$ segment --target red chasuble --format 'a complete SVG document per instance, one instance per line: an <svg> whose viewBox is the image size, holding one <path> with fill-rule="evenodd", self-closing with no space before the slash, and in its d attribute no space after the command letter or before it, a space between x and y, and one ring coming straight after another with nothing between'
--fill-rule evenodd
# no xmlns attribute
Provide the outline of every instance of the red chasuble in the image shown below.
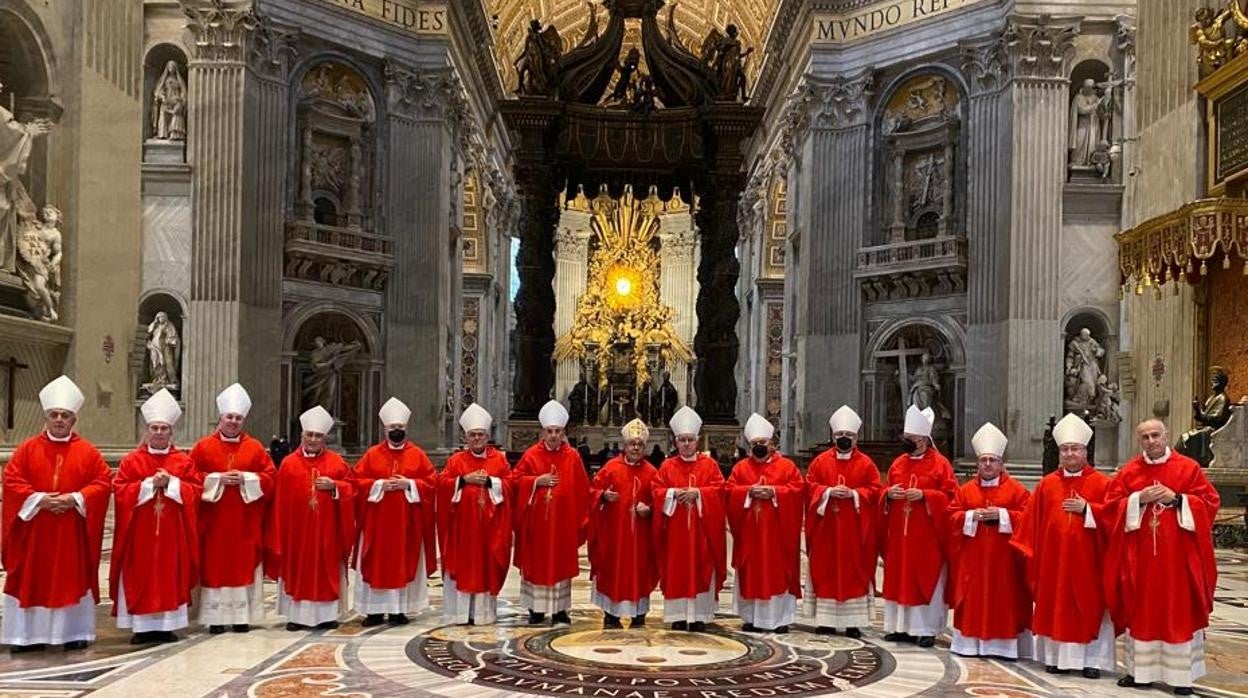
<svg viewBox="0 0 1248 698"><path fill-rule="evenodd" d="M457 591L467 594L486 593L497 596L503 585L511 563L512 527L512 491L510 467L503 453L491 447L487 447L480 458L465 449L451 456L437 477L437 506L438 536L444 575L454 580ZM504 500L496 505L491 498L488 485L474 485L464 481L458 501L453 501L462 476L471 474L482 469L489 477L500 481Z"/></svg>
<svg viewBox="0 0 1248 698"><path fill-rule="evenodd" d="M123 582L127 610L132 616L172 611L190 602L192 589L198 585L199 545L197 506L201 492L198 476L188 454L171 446L167 454L151 453L146 446L141 446L122 459L113 483L115 495L115 527L110 565L110 595L114 602L118 599L119 581ZM154 488L155 495L139 504L142 481L162 470L180 479L181 504L167 496L163 488ZM118 613L116 603L111 613Z"/></svg>
<svg viewBox="0 0 1248 698"><path fill-rule="evenodd" d="M514 469L513 478L515 492L516 562L524 580L536 585L551 586L576 577L579 571L578 548L586 540L589 497L588 479L578 452L565 442L555 451L549 451L543 443L538 443L527 450ZM558 477L560 483L554 487L536 487L537 477L552 473Z"/></svg>
<svg viewBox="0 0 1248 698"><path fill-rule="evenodd" d="M1056 642L1086 644L1096 640L1105 611L1104 595L1101 585L1087 580L1101 578L1107 532L1098 515L1111 479L1089 466L1085 466L1079 476L1067 478L1062 470L1046 475L1037 486L1020 518L1015 521L1011 543L1027 560L1027 579L1034 601L1032 632ZM1085 528L1085 515L1066 512L1062 510L1062 501L1077 496L1087 502L1097 520L1097 528Z"/></svg>
<svg viewBox="0 0 1248 698"><path fill-rule="evenodd" d="M808 499L805 523L806 545L810 563L810 580L816 598L845 602L868 595L875 576L878 549L875 538L876 511L882 485L877 467L867 455L855 448L847 460L837 460L835 449L826 451L811 462L807 475ZM825 491L839 484L853 489L858 495L858 509L852 498L840 499L829 496L822 516L818 512Z"/></svg>
<svg viewBox="0 0 1248 698"><path fill-rule="evenodd" d="M629 465L621 454L610 460L598 472L590 486L589 555L592 578L599 593L616 602L635 601L649 596L658 583L658 569L653 553L653 524L662 511L656 511L653 501L652 482L658 470L643 458L638 465ZM634 513L637 502L650 506L650 514L643 517ZM609 490L620 496L615 502L604 502L601 495Z"/></svg>
<svg viewBox="0 0 1248 698"><path fill-rule="evenodd" d="M1116 627L1129 630L1135 640L1177 644L1189 641L1195 632L1206 627L1212 607L1217 574L1212 541L1212 525L1221 499L1196 461L1172 451L1166 461L1150 465L1140 455L1123 465L1112 482L1105 499L1104 520L1110 539L1104 569L1106 600ZM1163 484L1187 501L1193 518L1194 532L1180 527L1180 508L1154 504L1140 506L1140 528L1125 532L1129 496L1155 483Z"/></svg>
<svg viewBox="0 0 1248 698"><path fill-rule="evenodd" d="M1027 588L1023 558L1011 544L1011 533L1001 532L999 522L979 521L974 537L964 536L964 523L972 510L993 507L1008 510L1012 529L1021 518L1030 495L1023 485L1002 471L996 487L983 487L977 477L962 485L948 510L950 517L950 575L955 627L965 636L982 640L1014 639L1029 626L1031 612L1031 598Z"/></svg>
<svg viewBox="0 0 1248 698"><path fill-rule="evenodd" d="M926 605L930 603L944 563L948 523L946 508L955 495L958 487L950 462L930 444L921 458L912 458L907 453L896 457L888 471L885 487L919 488L923 490L924 498L913 503L903 499L893 500L887 498L887 490L881 491L882 526L878 528L884 567L882 596L889 601L908 606Z"/></svg>
<svg viewBox="0 0 1248 698"><path fill-rule="evenodd" d="M208 588L241 587L254 583L256 570L262 561L264 516L268 502L272 500L275 469L267 450L259 441L243 433L237 442L225 441L217 432L201 439L189 453L201 483L208 475L235 470L258 475L262 498L247 504L242 499L242 486L223 486L220 498L215 502L202 501L197 505L201 535L201 585Z"/></svg>
<svg viewBox="0 0 1248 698"><path fill-rule="evenodd" d="M726 576L726 538L723 485L724 481L717 462L700 452L694 461L685 461L678 455L665 460L654 478L652 487L655 512L655 547L663 596L672 599L693 598L709 590L713 573L718 591L723 586ZM677 502L675 512L669 517L662 513L669 489L683 489L692 487L699 488L701 505Z"/></svg>
<svg viewBox="0 0 1248 698"><path fill-rule="evenodd" d="M366 452L349 476L355 487L360 534L355 553L355 566L372 589L402 589L416 579L422 551L424 558L426 576L437 570L434 512L434 466L423 450L407 441L401 449L393 449L386 443L377 444ZM374 483L395 475L413 480L419 496L419 503L410 503L404 490L384 492L380 502L367 501Z"/></svg>
<svg viewBox="0 0 1248 698"><path fill-rule="evenodd" d="M340 599L340 566L347 561L355 539L353 488L348 481L348 466L339 454L324 449L311 458L298 446L282 463L277 473L275 490L266 532L265 570L268 577L282 582L284 594L297 601L328 602ZM315 489L314 482L320 475L334 480L338 499L332 491Z"/></svg>
<svg viewBox="0 0 1248 698"><path fill-rule="evenodd" d="M727 482L727 518L734 538L733 564L737 572L737 591L743 599L765 600L787 592L801 598L800 549L803 511L805 506L805 483L794 462L776 453L767 462L760 462L750 457L740 460L734 467ZM752 498L748 509L745 504L749 489L756 485L774 487L774 500Z"/></svg>
<svg viewBox="0 0 1248 698"><path fill-rule="evenodd" d="M51 441L45 432L21 443L3 470L3 529L0 544L3 566L7 574L3 592L17 599L22 608L45 607L56 609L76 605L88 591L99 601L98 576L105 516L108 510L112 473L99 452L91 443L74 434L65 442ZM73 509L57 515L43 509L27 522L17 517L28 497L36 493L80 493L84 501L86 516Z"/></svg>

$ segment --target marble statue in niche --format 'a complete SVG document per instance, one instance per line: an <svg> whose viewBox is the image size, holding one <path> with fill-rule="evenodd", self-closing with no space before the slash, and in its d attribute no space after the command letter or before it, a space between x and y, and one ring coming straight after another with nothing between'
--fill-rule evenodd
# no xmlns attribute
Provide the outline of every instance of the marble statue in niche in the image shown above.
<svg viewBox="0 0 1248 698"><path fill-rule="evenodd" d="M1069 168L1080 168L1094 171L1103 178L1108 176L1109 142L1112 136L1111 127L1113 104L1113 82L1098 83L1089 77L1084 80L1072 100L1069 115Z"/></svg>
<svg viewBox="0 0 1248 698"><path fill-rule="evenodd" d="M26 175L34 139L48 133L53 125L51 121L44 119L36 119L25 123L17 121L16 116L4 106L0 106L0 271L16 272L18 236L23 227L36 222L36 205L31 199L20 178ZM4 90L4 82L0 76L0 91Z"/></svg>
<svg viewBox="0 0 1248 698"><path fill-rule="evenodd" d="M1193 420L1198 426L1180 436L1175 449L1200 463L1202 467L1210 467L1215 461L1214 453L1212 449L1214 432L1223 427L1229 422L1231 415L1231 402L1226 393L1229 382L1229 377L1225 369L1219 366L1213 366L1210 370L1211 394L1202 404L1198 398L1192 400Z"/></svg>
<svg viewBox="0 0 1248 698"><path fill-rule="evenodd" d="M933 360L931 354L925 353L920 356L920 366L916 368L910 384L910 402L921 410L931 408L937 412L938 399L941 387L939 372L933 365Z"/></svg>
<svg viewBox="0 0 1248 698"><path fill-rule="evenodd" d="M154 138L161 140L182 141L186 139L187 86L181 75L180 67L176 61L169 60L156 84L152 99L152 130Z"/></svg>
<svg viewBox="0 0 1248 698"><path fill-rule="evenodd" d="M1090 328L1081 328L1078 335L1068 341L1065 359L1064 404L1066 410L1094 413L1097 407L1098 388L1104 375L1101 363L1105 356L1105 348L1092 336Z"/></svg>
<svg viewBox="0 0 1248 698"><path fill-rule="evenodd" d="M313 347L307 356L311 370L302 391L307 405L319 405L336 414L342 370L347 361L363 348L359 340L348 343L328 342L324 337L318 336L313 339Z"/></svg>
<svg viewBox="0 0 1248 698"><path fill-rule="evenodd" d="M16 271L26 290L26 300L34 319L49 322L58 321L57 309L61 295L62 235L60 229L61 213L55 206L47 205L41 210L36 220L23 222L17 240Z"/></svg>
<svg viewBox="0 0 1248 698"><path fill-rule="evenodd" d="M143 387L150 392L155 392L162 388L176 389L178 382L178 373L181 345L178 331L165 312L157 312L147 329L148 336L145 344L149 359L148 380Z"/></svg>

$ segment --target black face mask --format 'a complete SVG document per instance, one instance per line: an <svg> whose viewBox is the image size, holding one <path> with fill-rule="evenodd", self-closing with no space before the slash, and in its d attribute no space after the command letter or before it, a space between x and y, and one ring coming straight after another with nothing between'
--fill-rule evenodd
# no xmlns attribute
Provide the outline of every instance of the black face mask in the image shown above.
<svg viewBox="0 0 1248 698"><path fill-rule="evenodd" d="M835 445L838 451L847 452L851 450L853 446L853 441L852 437L844 436L835 438Z"/></svg>
<svg viewBox="0 0 1248 698"><path fill-rule="evenodd" d="M908 454L912 454L918 450L918 445L910 439L901 438L901 447L903 451Z"/></svg>
<svg viewBox="0 0 1248 698"><path fill-rule="evenodd" d="M404 442L405 438L405 430L401 429L393 429L387 432L387 436L390 442L398 444Z"/></svg>
<svg viewBox="0 0 1248 698"><path fill-rule="evenodd" d="M761 444L756 444L751 447L751 453L755 459L761 460L767 457L768 453L768 446Z"/></svg>

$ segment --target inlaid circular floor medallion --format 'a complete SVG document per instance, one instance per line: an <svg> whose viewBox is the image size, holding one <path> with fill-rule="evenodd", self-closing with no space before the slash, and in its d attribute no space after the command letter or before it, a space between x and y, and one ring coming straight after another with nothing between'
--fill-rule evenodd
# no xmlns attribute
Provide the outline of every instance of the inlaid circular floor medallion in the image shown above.
<svg viewBox="0 0 1248 698"><path fill-rule="evenodd" d="M636 698L714 698L718 696L814 696L856 690L856 695L877 696L912 695L938 683L946 669L935 653L887 648L842 637L826 637L798 631L785 635L740 633L727 624L702 633L675 632L659 628L640 630L606 630L579 622L571 627L548 628L502 627L468 629L447 627L419 634L384 633L366 640L357 656L366 667L396 683L438 695L463 695L468 683L474 685L473 696L500 696L521 693L548 695L629 696Z"/></svg>

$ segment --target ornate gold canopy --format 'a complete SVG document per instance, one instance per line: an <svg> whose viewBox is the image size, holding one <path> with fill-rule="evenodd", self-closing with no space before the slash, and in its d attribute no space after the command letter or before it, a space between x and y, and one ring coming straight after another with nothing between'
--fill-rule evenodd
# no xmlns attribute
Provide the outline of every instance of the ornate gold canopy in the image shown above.
<svg viewBox="0 0 1248 698"><path fill-rule="evenodd" d="M514 85L516 78L513 62L523 49L530 20L537 19L554 26L565 44L564 51L569 50L581 39L590 21L590 0L485 0L487 10L497 17L496 37L497 61L506 85ZM696 55L700 55L701 44L713 28L722 30L728 24L738 25L744 45L761 47L779 0L669 0L667 7L675 6L675 21L682 40ZM761 63L761 55L747 61L746 72L751 84ZM639 44L639 33L634 30L625 40L626 49ZM601 0L592 0L592 4L602 16ZM667 8L663 8L663 16L666 21Z"/></svg>
<svg viewBox="0 0 1248 698"><path fill-rule="evenodd" d="M1248 276L1248 198L1214 198L1193 201L1172 212L1148 220L1136 227L1115 235L1119 248L1119 263L1125 291L1133 286L1135 294L1142 294L1146 288L1155 288L1160 295L1160 285L1172 280L1180 282L1194 281L1208 273L1209 262L1220 256L1223 268L1231 268L1233 252L1238 258Z"/></svg>

